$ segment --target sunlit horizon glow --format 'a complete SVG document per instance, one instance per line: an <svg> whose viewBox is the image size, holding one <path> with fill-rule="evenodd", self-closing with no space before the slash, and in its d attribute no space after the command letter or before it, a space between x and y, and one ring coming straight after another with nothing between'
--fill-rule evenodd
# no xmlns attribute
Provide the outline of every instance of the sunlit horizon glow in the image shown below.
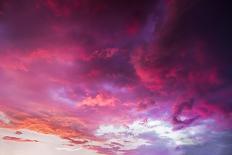
<svg viewBox="0 0 232 155"><path fill-rule="evenodd" d="M139 1L131 0L0 0L0 155L101 155L231 155L232 130L232 107L231 101L232 91L231 52L232 48L230 8L226 1L196 0L143 0Z"/></svg>

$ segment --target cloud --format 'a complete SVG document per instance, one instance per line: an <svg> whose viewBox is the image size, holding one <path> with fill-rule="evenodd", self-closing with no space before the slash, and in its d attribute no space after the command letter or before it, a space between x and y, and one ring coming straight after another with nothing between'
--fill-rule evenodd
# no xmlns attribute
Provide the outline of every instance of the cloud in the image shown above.
<svg viewBox="0 0 232 155"><path fill-rule="evenodd" d="M22 142L39 142L37 140L23 139L15 137L5 136L1 139L9 141Z"/></svg>
<svg viewBox="0 0 232 155"><path fill-rule="evenodd" d="M192 145L202 142L208 131L231 129L231 98L232 94L231 79L231 34L230 9L225 1L216 2L208 1L176 1L149 0L139 1L114 1L102 0L98 1L86 0L69 1L61 0L36 0L26 1L22 3L16 0L2 0L0 4L0 86L0 127L13 130L19 136L25 136L19 132L25 129L48 135L54 135L65 141L66 147L80 146L86 149L95 150L102 154L140 154L144 151L148 154L180 154L169 143ZM195 136L199 134L200 140L190 136ZM159 139L161 143L156 143L155 138ZM204 133L197 133L199 129ZM206 120L211 120L211 124Z"/></svg>
<svg viewBox="0 0 232 155"><path fill-rule="evenodd" d="M226 107L231 104L227 102L227 97L222 92L231 87L231 82L224 73L229 71L230 65L224 56L230 56L226 49L220 57L221 48L212 48L212 44L219 47L223 44L219 40L226 36L222 31L217 28L227 23L227 20L223 19L219 21L217 27L214 23L210 29L207 29L209 23L213 23L213 20L208 18L209 13L215 17L219 14L227 16L228 17L224 10L219 8L216 3L197 2L193 2L187 5L187 3L182 1L172 1L166 5L168 10L163 21L157 26L159 27L155 33L156 38L153 43L148 44L144 44L136 48L134 53L131 54L131 63L133 64L136 74L147 88L157 93L157 95L153 98L168 98L172 100L173 112L173 118L174 122L184 122L177 119L176 115L183 112L185 116L189 118L185 123L189 124L203 115L197 112L201 111L198 106L209 106L207 109L212 113L214 110L219 111L224 111L224 117L228 120L230 112ZM194 98L194 105L190 106L190 107L183 103ZM215 93L221 90L221 95L215 95L221 100L214 99ZM213 12L213 8L220 10L218 14ZM224 2L220 5L225 9L228 10ZM230 45L226 44L227 49L231 49ZM197 18L199 14L205 14L198 18ZM210 108L210 106L214 107L216 109Z"/></svg>
<svg viewBox="0 0 232 155"><path fill-rule="evenodd" d="M0 121L6 124L9 124L10 122L9 118L7 118L5 114L1 112L0 113Z"/></svg>
<svg viewBox="0 0 232 155"><path fill-rule="evenodd" d="M24 134L20 131L16 131L15 134L19 135Z"/></svg>
<svg viewBox="0 0 232 155"><path fill-rule="evenodd" d="M118 99L114 98L115 97L108 96L105 94L99 94L94 97L87 97L79 103L78 102L78 106L115 106L116 103L119 102Z"/></svg>
<svg viewBox="0 0 232 155"><path fill-rule="evenodd" d="M164 121L149 119L145 121L138 120L130 124L124 125L103 125L99 127L96 131L96 136L101 136L108 139L110 139L103 144L105 145L99 145L103 148L109 148L106 146L111 145L116 143L115 148L116 146L117 150L113 151L113 154L117 152L122 152L122 154L142 154L142 152L148 152L152 151L154 153L165 152L169 154L175 153L180 155L181 151L176 150L176 147L184 145L185 146L189 145L190 146L199 144L203 144L207 140L207 136L203 136L207 133L212 134L207 128L210 123L204 123L180 130L173 130L173 127L171 123Z"/></svg>
<svg viewBox="0 0 232 155"><path fill-rule="evenodd" d="M79 141L81 140L75 140L71 138L67 137L66 137L63 139L69 140L71 144L84 144L88 142L87 140Z"/></svg>
<svg viewBox="0 0 232 155"><path fill-rule="evenodd" d="M231 133L225 132L217 132L211 135L210 136L210 140L205 143L200 145L187 146L183 146L179 149L183 150L184 154L189 154L191 155L198 154L202 155L210 151L212 151L212 154L214 155L218 155L222 154L225 155L229 155L231 152L230 148L229 150L231 143Z"/></svg>
<svg viewBox="0 0 232 155"><path fill-rule="evenodd" d="M81 149L79 148L72 149L68 148L55 148L58 150L71 151L72 152L73 151L77 151Z"/></svg>

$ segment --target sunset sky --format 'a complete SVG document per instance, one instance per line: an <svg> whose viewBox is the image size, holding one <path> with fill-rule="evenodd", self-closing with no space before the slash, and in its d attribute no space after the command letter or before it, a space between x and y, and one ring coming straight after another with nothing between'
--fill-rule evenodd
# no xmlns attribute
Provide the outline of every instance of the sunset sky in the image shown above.
<svg viewBox="0 0 232 155"><path fill-rule="evenodd" d="M225 0L59 0L0 0L0 155L232 155L232 30L231 9Z"/></svg>

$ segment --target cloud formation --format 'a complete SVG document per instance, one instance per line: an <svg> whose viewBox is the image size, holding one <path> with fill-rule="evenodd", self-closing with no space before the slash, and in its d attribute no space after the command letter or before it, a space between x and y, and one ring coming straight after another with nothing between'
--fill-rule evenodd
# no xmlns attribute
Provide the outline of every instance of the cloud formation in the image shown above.
<svg viewBox="0 0 232 155"><path fill-rule="evenodd" d="M194 129L204 125L204 131L227 132L231 130L232 109L231 102L232 91L231 56L231 30L230 9L226 1L156 0L135 1L131 0L95 0L33 0L27 1L9 0L1 0L0 7L0 127L11 130L18 136L25 135L21 130L27 129L35 132L59 137L66 148L58 151L69 150L81 151L83 148L101 154L122 154L129 155L140 154L144 151L148 154L173 154L180 155L184 154L180 148L184 148L188 155L198 152L196 146L205 144L211 146L213 139L206 137L207 132L199 133ZM6 136L4 140L25 141L35 141L28 139ZM152 121L162 122L161 124L149 126ZM200 139L193 139L193 135ZM82 148L80 149L73 148L77 146Z"/></svg>

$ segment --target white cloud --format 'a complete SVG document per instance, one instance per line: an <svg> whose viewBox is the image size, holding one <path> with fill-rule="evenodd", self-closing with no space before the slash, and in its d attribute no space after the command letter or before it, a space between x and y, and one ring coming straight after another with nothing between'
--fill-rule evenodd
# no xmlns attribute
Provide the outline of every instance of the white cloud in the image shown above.
<svg viewBox="0 0 232 155"><path fill-rule="evenodd" d="M10 123L10 119L8 118L7 117L3 112L0 112L0 121L2 121L4 123L9 124Z"/></svg>
<svg viewBox="0 0 232 155"><path fill-rule="evenodd" d="M58 147L55 149L63 151L67 151L71 152L80 150L82 148L76 148L62 147Z"/></svg>
<svg viewBox="0 0 232 155"><path fill-rule="evenodd" d="M153 145L158 141L156 140L161 140L165 141L167 146L191 145L193 145L205 142L202 136L203 134L208 132L208 131L205 125L199 125L193 126L179 130L174 131L173 128L172 124L169 123L165 121L149 119L145 121L138 120L133 122L133 123L125 125L115 125L111 124L105 125L101 125L95 132L96 136L102 136L109 139L106 143L116 142L123 145L119 147L124 150L136 149L137 148L144 145ZM144 137L145 134L152 134L153 139L150 138L149 140Z"/></svg>

